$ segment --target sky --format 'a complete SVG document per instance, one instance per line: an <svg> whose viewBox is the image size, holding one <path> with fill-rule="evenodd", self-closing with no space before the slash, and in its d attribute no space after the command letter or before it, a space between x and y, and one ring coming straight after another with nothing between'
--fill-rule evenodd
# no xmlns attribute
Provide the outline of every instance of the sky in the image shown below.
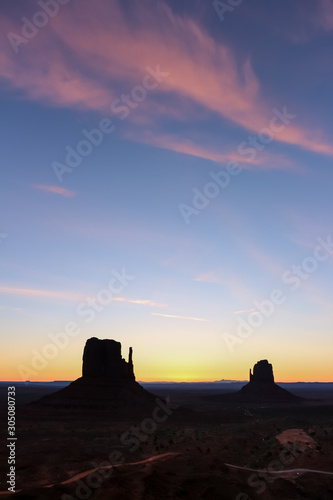
<svg viewBox="0 0 333 500"><path fill-rule="evenodd" d="M249 368L262 358L270 360L278 381L333 381L332 364L333 258L332 193L333 121L332 117L333 37L333 2L329 0L214 1L196 0L94 0L2 0L0 7L1 48L0 57L1 140L0 293L1 335L0 380L72 380L80 376L84 342L91 337L120 340L125 358L132 345L136 379L143 381L205 381L225 379L247 380Z"/></svg>

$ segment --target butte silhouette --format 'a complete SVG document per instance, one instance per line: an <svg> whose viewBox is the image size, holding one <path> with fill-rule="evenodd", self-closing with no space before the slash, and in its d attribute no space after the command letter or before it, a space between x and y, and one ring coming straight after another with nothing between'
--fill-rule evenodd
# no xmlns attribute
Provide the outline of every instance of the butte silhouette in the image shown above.
<svg viewBox="0 0 333 500"><path fill-rule="evenodd" d="M106 339L101 340L94 337L86 341L83 354L82 376L66 387L50 395L42 398L36 403L49 406L67 408L108 409L116 412L124 410L145 410L151 407L155 400L155 396L144 389L135 379L132 357L132 348L129 349L129 355L127 363L121 356L121 343L114 340Z"/></svg>
<svg viewBox="0 0 333 500"><path fill-rule="evenodd" d="M237 395L239 400L254 402L289 402L296 401L301 399L278 385L274 382L273 367L267 360L261 360L256 363L253 368L253 373L250 371L249 383L244 386L240 391L235 394L235 397Z"/></svg>
<svg viewBox="0 0 333 500"><path fill-rule="evenodd" d="M302 398L296 396L281 387L274 382L273 367L267 360L261 360L254 365L253 374L250 368L250 380L240 391L225 395L219 395L207 396L207 399L223 402L248 403L293 403L301 402Z"/></svg>

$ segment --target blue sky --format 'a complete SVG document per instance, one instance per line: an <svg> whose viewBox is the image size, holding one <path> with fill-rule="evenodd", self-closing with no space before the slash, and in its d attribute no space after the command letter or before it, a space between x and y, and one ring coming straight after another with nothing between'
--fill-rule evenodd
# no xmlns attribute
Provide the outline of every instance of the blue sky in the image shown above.
<svg viewBox="0 0 333 500"><path fill-rule="evenodd" d="M3 0L0 9L1 38L2 179L1 188L0 251L1 266L0 309L2 316L2 380L37 380L72 379L80 375L81 353L86 339L92 336L121 340L125 354L132 345L137 378L141 380L191 380L244 379L255 362L265 357L274 364L277 380L331 380L332 269L331 224L332 202L332 122L331 109L333 2L323 0L314 3L306 0L240 3L223 14L212 2L106 1L30 2ZM259 307L277 288L284 297L264 316ZM132 277L113 292L107 287L115 272ZM78 312L92 307L89 298L99 306L89 324ZM69 322L75 322L80 332L71 337L64 333ZM239 335L241 321L250 324L246 338ZM69 151L76 156L76 167L65 158ZM62 337L63 347L56 346L50 335Z"/></svg>

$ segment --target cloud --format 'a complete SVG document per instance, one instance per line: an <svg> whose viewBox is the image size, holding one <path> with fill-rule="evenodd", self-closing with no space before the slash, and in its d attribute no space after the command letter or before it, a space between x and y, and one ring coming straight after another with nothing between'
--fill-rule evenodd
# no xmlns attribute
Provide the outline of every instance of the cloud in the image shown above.
<svg viewBox="0 0 333 500"><path fill-rule="evenodd" d="M8 311L23 312L27 312L24 308L16 307L4 306L0 305L0 310Z"/></svg>
<svg viewBox="0 0 333 500"><path fill-rule="evenodd" d="M200 145L193 139L182 139L181 137L170 134L166 134L155 132L149 130L145 131L125 132L126 137L135 141L184 154L206 159L210 160L217 163L223 163L231 160L237 162L244 164L249 163L258 165L264 163L269 163L267 160L267 154L258 155L254 160L247 162L245 157L237 152L237 148L223 152L215 150L215 152L210 145Z"/></svg>
<svg viewBox="0 0 333 500"><path fill-rule="evenodd" d="M210 283L214 283L221 284L222 282L218 275L219 273L218 273L214 271L210 271L202 274L195 278L194 281Z"/></svg>
<svg viewBox="0 0 333 500"><path fill-rule="evenodd" d="M45 185L34 185L34 188L40 190L58 194L65 197L74 197L76 193L75 192L62 187Z"/></svg>
<svg viewBox="0 0 333 500"><path fill-rule="evenodd" d="M24 296L33 298L36 297L44 299L52 299L78 302L87 299L87 294L81 294L72 292L37 289L23 288L14 287L10 286L0 286L0 293L12 295ZM152 300L133 299L129 299L122 297L113 297L112 301L124 302L134 304L152 307L161 308L167 307L167 304L158 303Z"/></svg>
<svg viewBox="0 0 333 500"><path fill-rule="evenodd" d="M284 267L270 252L266 252L256 243L249 238L245 239L244 237L239 236L237 239L239 243L243 248L247 256L255 261L262 268L272 275L280 278L281 274L285 271Z"/></svg>
<svg viewBox="0 0 333 500"><path fill-rule="evenodd" d="M72 301L77 302L88 299L86 294L81 294L64 291L57 291L38 289L19 288L15 287L7 286L0 286L0 293L12 295L16 295L29 297L34 298L36 297L44 299L53 299L67 301ZM113 297L112 301L124 302L134 304L142 305L152 307L162 308L167 307L167 304L163 304L157 303L151 300L131 299L127 299L123 297Z"/></svg>
<svg viewBox="0 0 333 500"><path fill-rule="evenodd" d="M191 317L184 316L172 315L157 313L150 313L151 315L158 316L166 317L170 318L181 319L197 321L201 322L205 322L209 321L207 319Z"/></svg>
<svg viewBox="0 0 333 500"><path fill-rule="evenodd" d="M115 301L124 302L136 304L141 305L147 305L151 307L158 307L160 308L167 307L167 304L160 304L155 302L151 300L131 299L127 299L122 297L116 297L111 300Z"/></svg>
<svg viewBox="0 0 333 500"><path fill-rule="evenodd" d="M29 98L45 102L51 105L84 109L97 110L105 116L111 114L110 106L114 98L130 93L133 87L141 84L149 66L153 69L165 73L157 88L150 93L146 103L142 103L130 113L128 120L143 124L171 119L191 122L199 106L205 119L209 116L215 116L255 132L269 125L274 105L263 100L260 83L253 70L250 59L240 62L233 51L217 42L193 20L175 15L167 5L159 0L146 0L132 4L130 15L126 13L120 1L108 2L104 0L94 3L82 0L79 7L74 1L66 7L66 15L56 16L46 29L40 29L34 39L20 47L20 53L15 56L9 44L0 57L0 75L9 86L20 90ZM326 139L322 131L302 129L292 123L276 135L276 140L316 152L333 155L333 147ZM162 134L149 135L148 130L145 137L151 144L183 153L211 159L218 162L223 161L228 152L210 151L202 145ZM0 23L3 32L18 32L19 27L2 16ZM142 131L138 131L138 140L143 141Z"/></svg>
<svg viewBox="0 0 333 500"><path fill-rule="evenodd" d="M207 272L200 275L194 281L209 283L215 283L226 289L227 293L232 296L239 301L240 299L245 302L250 302L253 298L257 291L253 287L253 283L251 282L251 287L247 287L244 275L238 275L234 272L229 272L228 268L227 266L222 268Z"/></svg>
<svg viewBox="0 0 333 500"><path fill-rule="evenodd" d="M192 156L209 160L221 164L225 164L229 161L238 162L243 169L264 168L265 170L272 169L286 170L301 173L305 171L304 167L289 159L282 154L272 153L268 151L260 151L251 159L245 155L238 152L238 144L231 146L229 145L224 151L218 150L218 146L213 144L211 138L207 139L204 133L201 133L199 138L197 133L191 139L188 133L187 138L183 138L179 135L166 134L158 131L155 126L154 130L131 129L127 130L124 134L126 138L138 142ZM248 138L245 134L244 139Z"/></svg>
<svg viewBox="0 0 333 500"><path fill-rule="evenodd" d="M333 28L333 4L331 0L319 0L317 8L318 8L317 15L313 18L313 22L318 26L316 27L322 28L326 31L331 31Z"/></svg>
<svg viewBox="0 0 333 500"><path fill-rule="evenodd" d="M244 310L235 311L234 314L237 314L235 315L240 314L247 313L255 311L255 308L250 308L252 309Z"/></svg>
<svg viewBox="0 0 333 500"><path fill-rule="evenodd" d="M333 5L332 0L316 0L316 2L303 2L301 0L298 2L294 2L290 11L290 15L288 21L284 24L278 23L272 28L279 33L279 35L294 44L301 45L309 43L315 38L322 35L325 32L330 32L333 28Z"/></svg>
<svg viewBox="0 0 333 500"><path fill-rule="evenodd" d="M19 288L8 286L0 286L0 293L8 294L13 295L20 295L30 297L50 298L59 300L72 301L77 301L81 300L85 298L85 296L81 294L59 291L44 290L38 289L33 289Z"/></svg>

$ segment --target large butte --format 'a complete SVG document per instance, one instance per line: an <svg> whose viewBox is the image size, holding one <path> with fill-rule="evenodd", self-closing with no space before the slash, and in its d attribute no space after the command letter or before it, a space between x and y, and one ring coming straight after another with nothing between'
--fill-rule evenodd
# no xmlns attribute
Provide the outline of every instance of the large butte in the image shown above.
<svg viewBox="0 0 333 500"><path fill-rule="evenodd" d="M128 410L147 410L154 404L155 396L144 389L135 379L132 357L132 347L129 351L128 361L122 358L121 351L121 343L114 340L106 339L101 340L94 337L87 340L83 353L82 376L66 387L50 395L41 398L37 403L47 406L67 408L103 409L110 410L116 413Z"/></svg>

